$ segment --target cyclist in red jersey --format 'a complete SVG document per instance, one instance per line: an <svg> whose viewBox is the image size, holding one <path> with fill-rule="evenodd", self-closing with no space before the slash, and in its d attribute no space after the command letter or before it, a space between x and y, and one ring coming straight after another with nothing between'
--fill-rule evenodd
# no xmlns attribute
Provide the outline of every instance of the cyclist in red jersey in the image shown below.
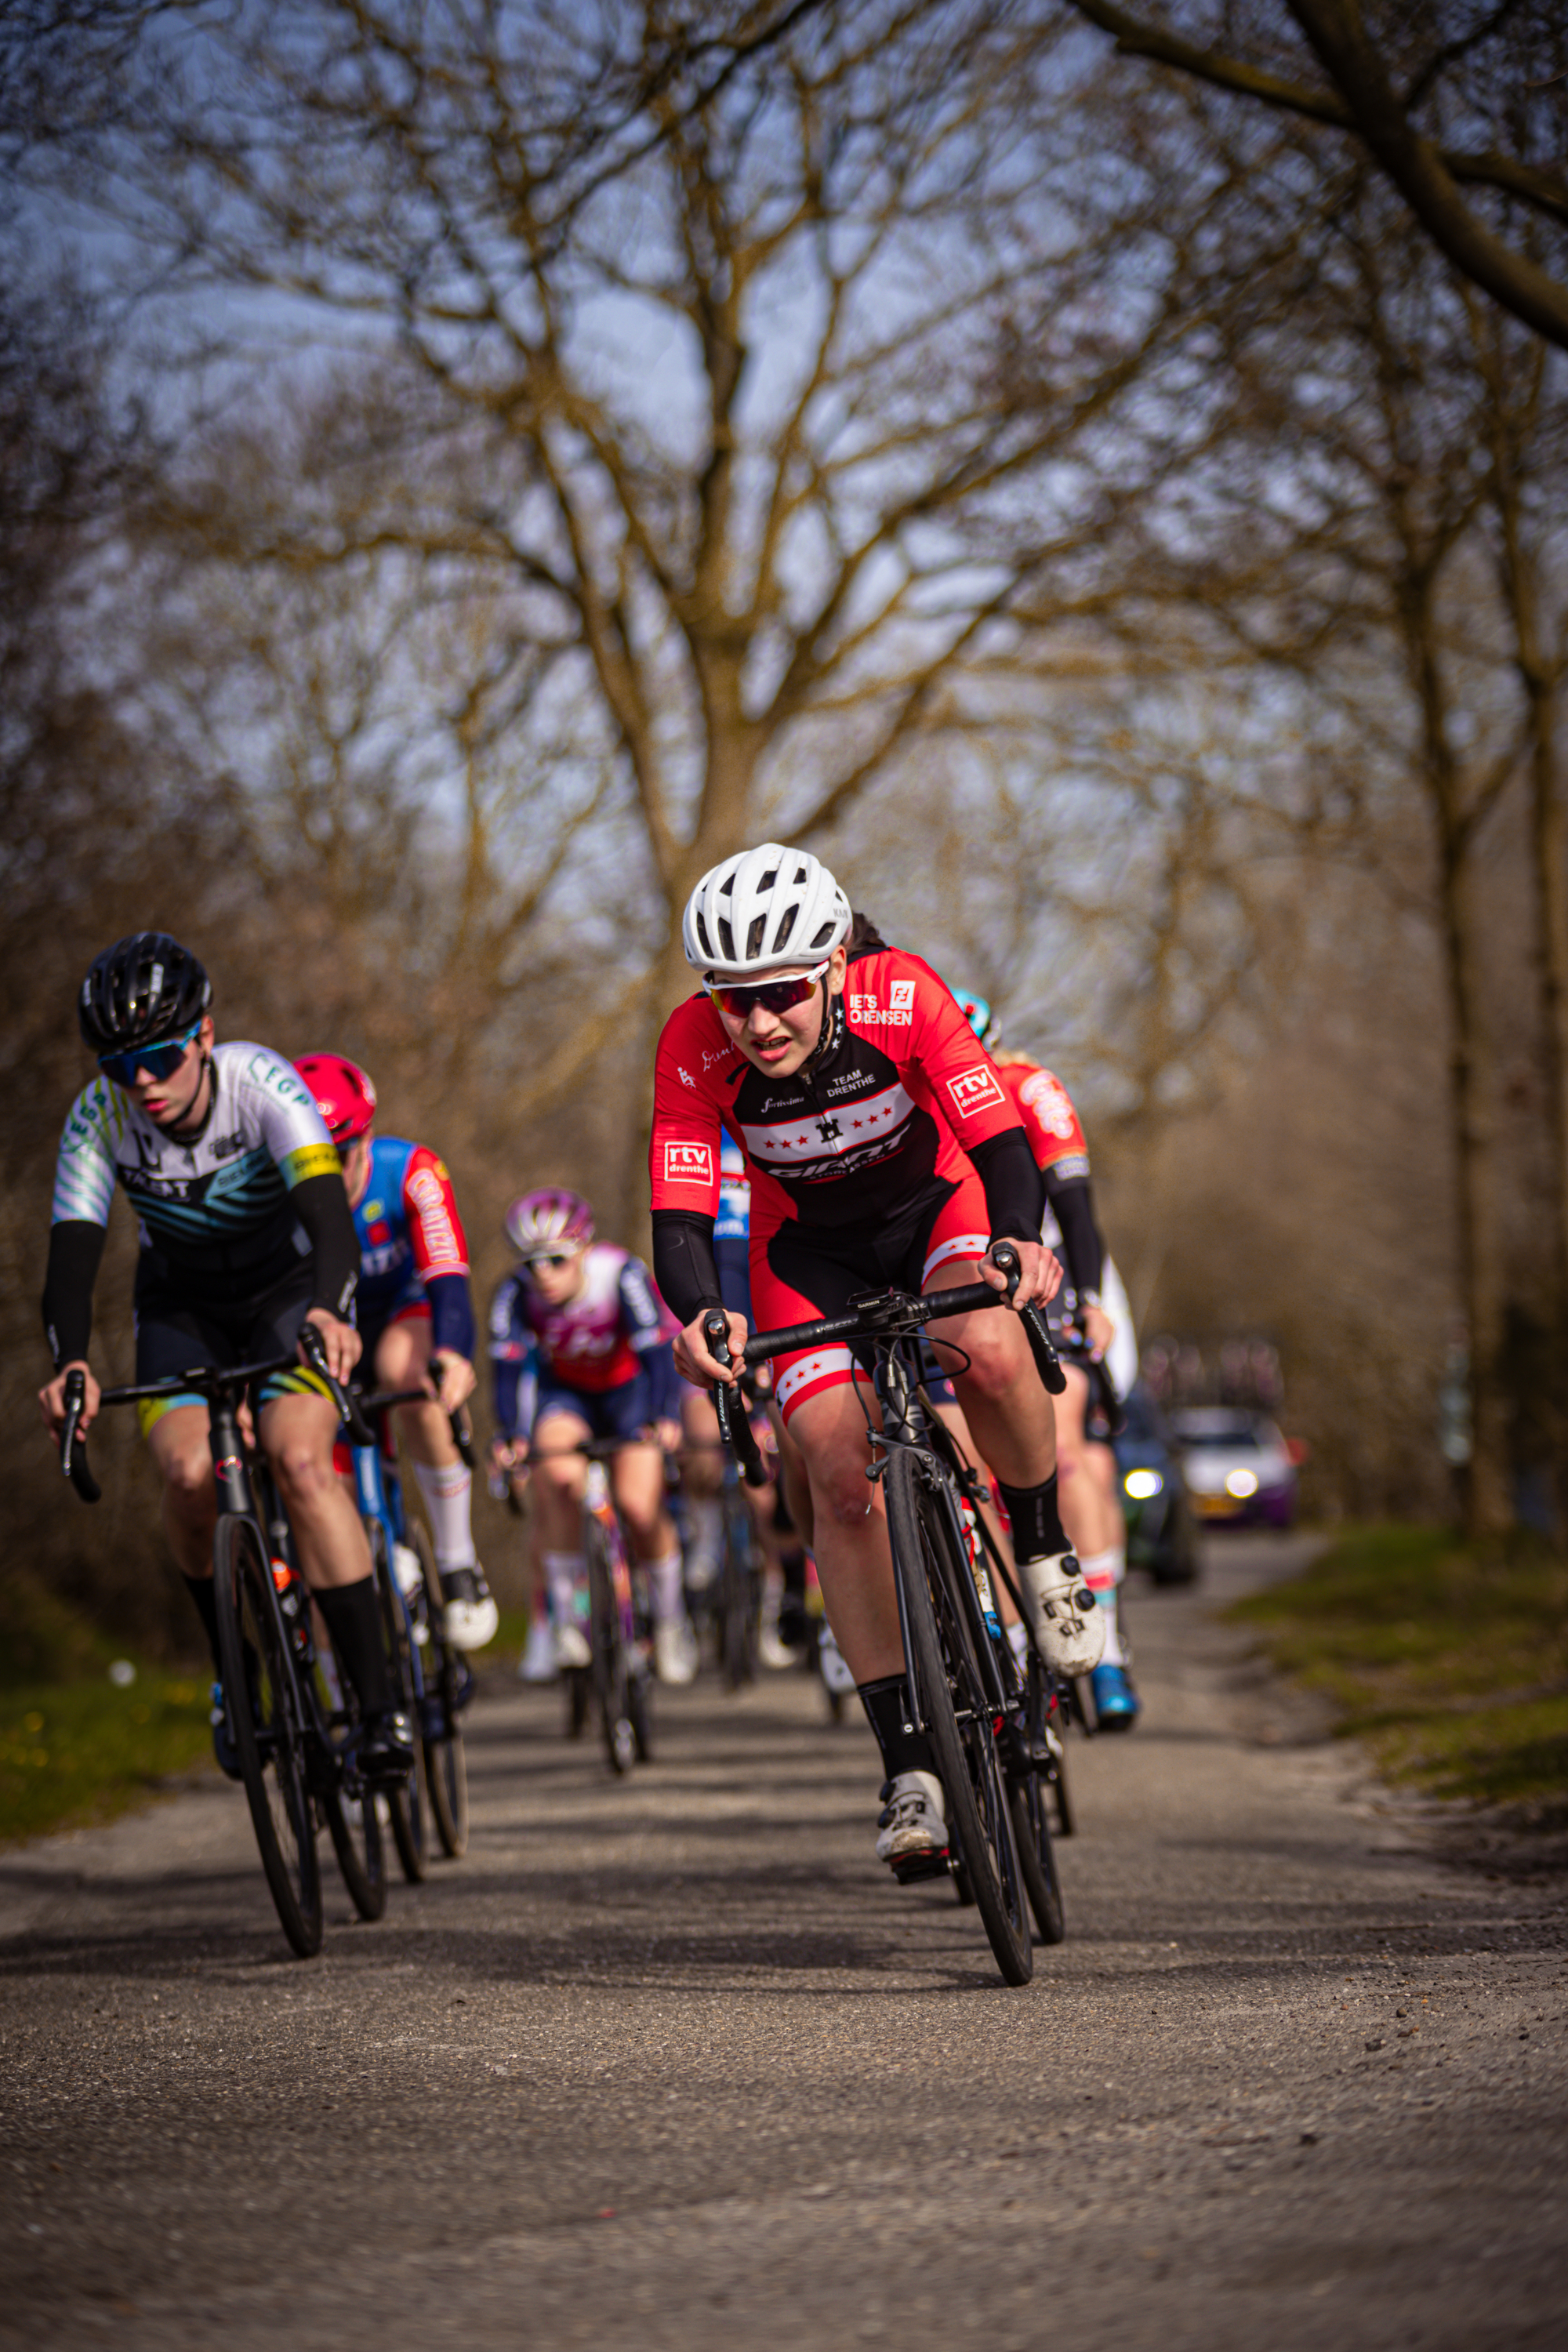
<svg viewBox="0 0 1568 2352"><path fill-rule="evenodd" d="M1014 1305L1045 1301L1059 1285L1062 1269L1039 1243L1043 1181L1013 1105L943 982L918 958L889 948L851 909L831 875L810 855L769 843L722 862L698 883L685 912L682 944L704 987L669 1017L658 1046L651 1165L656 1279L684 1329L675 1346L679 1370L696 1382L734 1381L705 1345L703 1315L722 1306L712 1246L721 1133L727 1129L746 1155L752 1179L751 1275L754 1313L763 1329L833 1315L868 1286L932 1292L981 1279L1005 1291L992 1244L1010 1240L1023 1265ZM810 1477L817 1567L830 1621L880 1743L887 1774L878 1854L893 1864L947 1847L944 1799L927 1736L909 1731L902 1652L880 1490L867 1484L866 1414L876 1410L866 1369L847 1348L831 1347L775 1359L775 1394ZM1085 1673L1098 1661L1104 1632L1057 1515L1053 1415L1015 1313L955 1316L928 1328L1011 1515L1022 1582L1044 1654L1064 1672ZM746 1320L726 1309L731 1352L744 1343Z"/></svg>
<svg viewBox="0 0 1568 2352"><path fill-rule="evenodd" d="M955 1000L991 1055L1021 1119L1046 1184L1047 1206L1043 1239L1062 1255L1068 1279L1050 1309L1068 1384L1056 1407L1061 1513L1086 1580L1106 1619L1105 1653L1090 1677L1100 1729L1131 1730L1142 1707L1131 1682L1119 1612L1118 1590L1125 1576L1125 1532L1112 1449L1089 1436L1091 1367L1103 1360L1116 1329L1099 1296L1106 1255L1093 1205L1087 1143L1074 1105L1060 1080L1025 1054L1003 1050L988 1002L973 992L954 989Z"/></svg>

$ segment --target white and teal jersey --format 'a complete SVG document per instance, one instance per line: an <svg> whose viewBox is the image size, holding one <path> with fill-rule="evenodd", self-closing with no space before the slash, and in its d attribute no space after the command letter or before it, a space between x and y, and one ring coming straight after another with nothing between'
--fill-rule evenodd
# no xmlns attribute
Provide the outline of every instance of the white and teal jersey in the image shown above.
<svg viewBox="0 0 1568 2352"><path fill-rule="evenodd" d="M116 1183L127 1192L138 1214L142 1242L171 1285L235 1300L261 1294L309 1253L310 1242L289 1207L289 1193L305 1179L340 1169L339 1157L311 1097L288 1061L265 1047L245 1042L217 1045L212 1056L212 1104L200 1135L179 1141L148 1120L131 1095L100 1075L79 1094L66 1121L57 1167L52 1218L107 1224Z"/></svg>

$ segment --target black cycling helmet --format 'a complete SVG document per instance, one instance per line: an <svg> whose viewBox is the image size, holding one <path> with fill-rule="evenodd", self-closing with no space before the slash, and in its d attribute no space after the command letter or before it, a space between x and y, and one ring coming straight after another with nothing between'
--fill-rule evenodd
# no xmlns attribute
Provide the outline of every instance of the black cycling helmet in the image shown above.
<svg viewBox="0 0 1568 2352"><path fill-rule="evenodd" d="M212 1002L212 986L201 961L168 934L143 931L125 938L96 957L83 982L79 999L79 1020L83 1038L100 1055L158 1043L177 1036L202 1018Z"/></svg>

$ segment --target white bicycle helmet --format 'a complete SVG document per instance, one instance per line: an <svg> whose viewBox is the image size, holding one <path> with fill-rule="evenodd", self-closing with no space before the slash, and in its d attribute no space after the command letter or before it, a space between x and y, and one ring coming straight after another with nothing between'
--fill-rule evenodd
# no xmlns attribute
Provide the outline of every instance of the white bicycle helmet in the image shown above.
<svg viewBox="0 0 1568 2352"><path fill-rule="evenodd" d="M778 969L819 963L849 937L852 918L848 902L831 873L811 854L768 843L729 857L711 868L695 887L682 918L683 949L689 963L712 981L742 982Z"/></svg>

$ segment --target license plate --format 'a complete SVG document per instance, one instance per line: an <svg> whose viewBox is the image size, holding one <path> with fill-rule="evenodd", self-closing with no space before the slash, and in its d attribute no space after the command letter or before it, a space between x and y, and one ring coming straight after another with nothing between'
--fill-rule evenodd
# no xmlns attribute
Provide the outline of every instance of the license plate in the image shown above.
<svg viewBox="0 0 1568 2352"><path fill-rule="evenodd" d="M1200 1516L1219 1517L1233 1515L1240 1506L1231 1497L1223 1496L1198 1496L1192 1498L1195 1509Z"/></svg>

